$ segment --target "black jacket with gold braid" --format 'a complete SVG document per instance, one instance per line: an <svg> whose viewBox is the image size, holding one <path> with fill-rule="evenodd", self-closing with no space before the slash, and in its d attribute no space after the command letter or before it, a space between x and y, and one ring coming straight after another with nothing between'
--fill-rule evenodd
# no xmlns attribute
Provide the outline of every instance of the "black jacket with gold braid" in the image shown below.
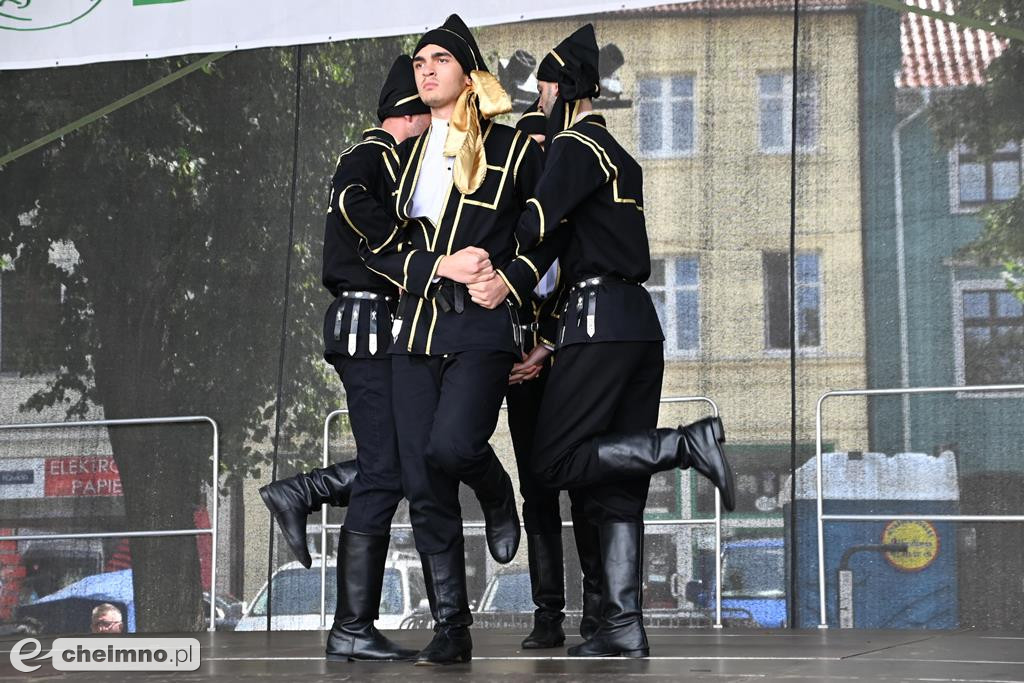
<svg viewBox="0 0 1024 683"><path fill-rule="evenodd" d="M330 362L336 355L366 358L386 358L391 341L391 311L397 303L398 289L384 277L369 270L358 254L359 244L368 240L376 245L386 242L396 233L394 219L387 210L391 195L385 165L397 166L396 141L392 135L379 127L364 131L361 141L345 150L339 157L332 184L324 236L322 282L335 298L326 312L324 320L325 358ZM346 296L356 292L368 292L376 296L370 299Z"/></svg>
<svg viewBox="0 0 1024 683"><path fill-rule="evenodd" d="M488 166L484 181L476 192L464 196L452 183L449 187L438 226L426 217L410 216L412 200L430 131L405 141L398 148L399 163L393 174L393 211L403 225L400 244L395 242L365 245L360 252L369 267L403 288L391 353L438 355L474 349L519 353L524 343L517 313L558 253L556 242L522 254L515 237L515 224L531 197L543 165L541 149L528 136L508 126L484 120L481 127ZM437 268L442 257L470 245L486 250L495 267L511 291L506 304L490 311L472 302L464 291L456 308L449 308L458 286L445 279L435 283Z"/></svg>
<svg viewBox="0 0 1024 683"><path fill-rule="evenodd" d="M571 233L560 263L569 276L563 280L561 319L556 342L558 346L599 341L664 341L664 336L651 297L642 285L650 276L650 251L643 210L643 183L641 166L615 141L600 115L589 114L549 141L543 174L517 228L517 240L523 245L541 245L563 232ZM581 288L574 284L596 278L597 282Z"/></svg>

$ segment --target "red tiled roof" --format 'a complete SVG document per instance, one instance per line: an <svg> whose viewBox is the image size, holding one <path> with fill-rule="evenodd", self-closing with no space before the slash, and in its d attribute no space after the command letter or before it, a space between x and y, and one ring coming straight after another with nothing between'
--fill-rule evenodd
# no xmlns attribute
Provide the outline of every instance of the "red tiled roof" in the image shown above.
<svg viewBox="0 0 1024 683"><path fill-rule="evenodd" d="M694 0L689 2L656 5L644 8L627 9L616 12L618 14L635 14L642 13L667 14L671 15L734 12L793 12L794 0ZM863 5L863 0L800 0L800 10L842 10Z"/></svg>
<svg viewBox="0 0 1024 683"><path fill-rule="evenodd" d="M985 84L985 68L1003 51L1006 42L989 32L959 26L953 23L935 19L913 12L904 12L901 21L902 67L895 79L898 88L938 88ZM952 3L948 0L912 0L917 6L946 13L952 13Z"/></svg>
<svg viewBox="0 0 1024 683"><path fill-rule="evenodd" d="M905 10L901 17L902 68L896 75L897 88L931 87L935 88L985 84L985 69L1003 50L1006 41L989 32L965 27ZM769 12L793 12L794 0L694 0L689 2L656 5L644 8L620 10L614 14L641 14L678 15ZM863 6L865 0L800 0L800 9L810 11L845 10ZM953 14L952 0L908 0L918 6L936 11Z"/></svg>

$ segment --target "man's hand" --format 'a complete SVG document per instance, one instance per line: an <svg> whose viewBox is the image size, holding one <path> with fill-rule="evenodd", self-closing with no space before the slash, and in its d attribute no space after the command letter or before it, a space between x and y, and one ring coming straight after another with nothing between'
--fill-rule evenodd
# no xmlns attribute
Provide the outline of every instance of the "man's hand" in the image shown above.
<svg viewBox="0 0 1024 683"><path fill-rule="evenodd" d="M468 285L488 281L495 277L494 270L489 258L488 252L480 248L471 246L463 249L453 254L444 256L439 263L436 276L443 277Z"/></svg>
<svg viewBox="0 0 1024 683"><path fill-rule="evenodd" d="M524 355L523 361L514 365L510 373L509 384L516 384L534 379L540 374L547 359L553 352L542 344L538 344L528 354Z"/></svg>
<svg viewBox="0 0 1024 683"><path fill-rule="evenodd" d="M494 276L491 279L467 285L472 301L485 308L489 309L493 309L500 305L506 298L509 294L509 288L500 277Z"/></svg>

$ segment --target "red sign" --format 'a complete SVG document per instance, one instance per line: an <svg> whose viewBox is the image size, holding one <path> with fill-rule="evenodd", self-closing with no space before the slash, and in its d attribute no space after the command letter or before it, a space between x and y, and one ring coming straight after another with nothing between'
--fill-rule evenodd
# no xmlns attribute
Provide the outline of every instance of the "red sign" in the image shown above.
<svg viewBox="0 0 1024 683"><path fill-rule="evenodd" d="M45 472L45 496L122 496L122 490L118 469L112 456L76 456L70 457L47 458Z"/></svg>

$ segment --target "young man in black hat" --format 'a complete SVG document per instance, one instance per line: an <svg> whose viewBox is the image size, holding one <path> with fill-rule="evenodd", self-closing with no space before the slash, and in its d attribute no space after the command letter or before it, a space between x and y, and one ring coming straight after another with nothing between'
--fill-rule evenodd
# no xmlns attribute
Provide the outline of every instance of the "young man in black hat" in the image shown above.
<svg viewBox="0 0 1024 683"><path fill-rule="evenodd" d="M484 512L488 549L499 563L511 562L519 546L520 531L513 484L488 442L495 429L513 365L522 358L522 330L516 314L556 255L552 243L531 254L520 254L514 235L516 222L532 193L542 165L540 147L526 135L490 119L511 109L509 98L488 69L470 31L458 16L452 14L441 27L425 33L416 47L413 60L420 97L431 109L431 128L400 146L393 211L404 225L403 242L375 253L362 252L367 264L404 289L393 330L392 354L395 410L404 487L409 503L416 544L422 557L436 636L416 659L421 665L469 661L472 652L461 513L457 491L461 481L472 488ZM506 284L510 301L487 310L469 295L466 284L496 278Z"/></svg>
<svg viewBox="0 0 1024 683"><path fill-rule="evenodd" d="M557 294L564 274L556 260L519 310L519 318L524 330L524 348L531 351L513 368L506 397L508 425L516 459L523 502L523 520L526 534L532 597L535 604L534 627L522 642L523 649L559 648L564 642L565 580L559 490L546 487L532 472L532 452L541 402L550 369L549 353L543 347L553 350L558 321ZM596 629L599 621L600 593L600 563L597 528L587 521L582 505L582 497L575 491L570 491L573 526L583 579L583 611L579 632L587 640ZM516 123L516 129L528 134L543 147L548 121L538 107L539 100L529 107ZM561 243L568 241L568 231L562 231Z"/></svg>
<svg viewBox="0 0 1024 683"><path fill-rule="evenodd" d="M392 517L403 495L392 408L391 362L387 352L397 287L365 266L358 253L360 248L380 250L397 237L395 222L385 207L390 204L390 183L399 163L394 148L406 138L418 135L429 125L429 109L418 97L410 58L404 54L395 60L380 94L377 114L382 126L365 131L360 142L341 153L332 182L324 239L323 284L335 298L324 319L325 359L334 366L345 388L350 422L357 447L357 459L305 472L260 488L261 497L277 519L288 546L303 565L309 568L311 560L306 543L306 517L326 504L349 507L340 538L337 571L337 609L327 644L327 659L356 660L410 660L417 652L397 646L372 625L378 613Z"/></svg>
<svg viewBox="0 0 1024 683"><path fill-rule="evenodd" d="M543 399L533 451L533 472L550 487L586 489L586 516L599 526L602 567L602 623L591 639L568 650L572 656L647 656L650 651L642 622L643 513L651 475L665 469L694 467L721 491L723 503L731 511L734 506L733 476L723 452L724 432L720 419L712 417L678 429L656 429L663 370L663 334L650 296L642 285L650 275L649 245L644 221L641 168L610 134L602 117L592 112L591 99L599 94L598 50L592 25L584 26L552 50L538 67L540 106L548 118L548 147L545 170L518 228L521 244L542 243L561 231L563 218L572 225L570 242L560 262L571 278L558 330L557 355ZM486 281L469 286L475 297L490 306L503 297L502 284Z"/></svg>

